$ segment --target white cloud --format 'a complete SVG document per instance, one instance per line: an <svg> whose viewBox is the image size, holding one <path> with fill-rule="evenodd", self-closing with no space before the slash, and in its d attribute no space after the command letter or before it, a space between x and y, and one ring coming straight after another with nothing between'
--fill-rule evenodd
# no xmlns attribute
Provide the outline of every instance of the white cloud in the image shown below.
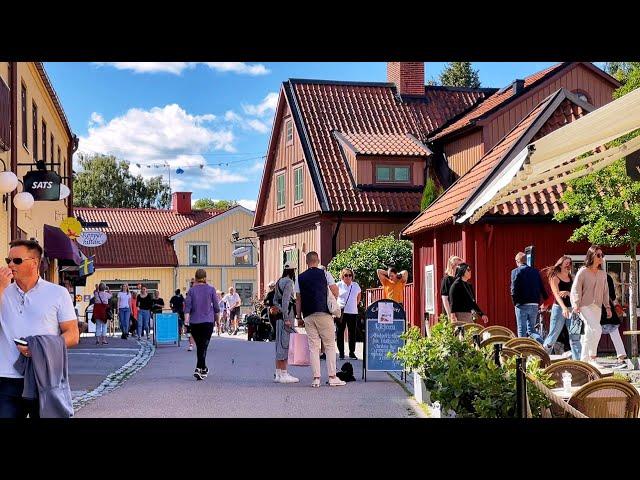
<svg viewBox="0 0 640 480"><path fill-rule="evenodd" d="M136 73L168 73L176 75L180 75L185 69L193 69L199 64L203 64L214 70L224 72L229 72L254 76L267 74L271 72L262 64L247 64L243 62L95 62L96 65L103 66L110 66L122 70L130 70Z"/></svg>
<svg viewBox="0 0 640 480"><path fill-rule="evenodd" d="M233 123L238 122L242 122L243 118L242 117L231 110L230 110L225 113L225 120Z"/></svg>
<svg viewBox="0 0 640 480"><path fill-rule="evenodd" d="M230 110L225 113L224 119L228 122L233 124L237 124L244 130L253 130L263 134L269 132L269 126L262 121L257 119L253 119L247 120L233 111Z"/></svg>
<svg viewBox="0 0 640 480"><path fill-rule="evenodd" d="M173 190L189 187L192 191L197 188L207 189L216 184L245 182L248 178L234 172L206 166L207 161L203 154L212 150L235 152L235 137L232 131L226 128L214 129L204 127L203 123L212 121L217 117L212 114L192 115L176 104L144 110L133 108L120 117L90 127L86 137L81 137L78 152L111 154L129 162L131 174L140 174L145 178L162 175L167 182L170 171ZM175 172L179 167L185 172L179 175Z"/></svg>
<svg viewBox="0 0 640 480"><path fill-rule="evenodd" d="M259 132L260 133L266 133L269 131L269 127L265 124L259 120L255 119L252 119L247 122L250 128Z"/></svg>
<svg viewBox="0 0 640 480"><path fill-rule="evenodd" d="M97 124L100 125L104 124L104 119L102 115L96 112L92 112L91 117L90 115L89 127L92 127Z"/></svg>
<svg viewBox="0 0 640 480"><path fill-rule="evenodd" d="M260 104L256 105L247 105L243 104L242 107L245 113L252 116L264 117L270 114L274 113L277 105L278 97L278 92L270 92L263 100Z"/></svg>
<svg viewBox="0 0 640 480"><path fill-rule="evenodd" d="M249 172L262 172L262 171L264 167L264 161L258 161L260 162L256 162L251 168L250 166Z"/></svg>
<svg viewBox="0 0 640 480"><path fill-rule="evenodd" d="M257 202L256 200L246 200L242 199L244 200L238 200L238 203L242 206L250 210L255 211Z"/></svg>

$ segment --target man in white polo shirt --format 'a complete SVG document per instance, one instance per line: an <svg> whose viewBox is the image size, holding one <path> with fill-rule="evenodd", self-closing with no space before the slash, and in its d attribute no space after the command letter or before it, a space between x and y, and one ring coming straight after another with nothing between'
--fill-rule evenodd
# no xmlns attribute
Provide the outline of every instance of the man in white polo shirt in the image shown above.
<svg viewBox="0 0 640 480"><path fill-rule="evenodd" d="M77 345L79 341L79 334L76 315L69 292L63 287L44 280L38 275L43 249L35 240L15 240L10 243L10 250L6 260L8 267L0 267L0 418L12 418L39 417L39 407L38 400L26 400L22 398L24 379L13 366L20 355L31 356L28 347L16 345L14 339L38 335L63 335L67 348Z"/></svg>

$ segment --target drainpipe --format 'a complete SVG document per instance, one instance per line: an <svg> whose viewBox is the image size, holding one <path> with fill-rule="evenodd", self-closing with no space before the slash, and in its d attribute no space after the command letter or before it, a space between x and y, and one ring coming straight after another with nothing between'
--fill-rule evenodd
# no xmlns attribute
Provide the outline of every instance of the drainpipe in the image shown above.
<svg viewBox="0 0 640 480"><path fill-rule="evenodd" d="M10 122L11 134L11 143L10 170L17 175L17 171L18 139L17 125L18 93L18 62L11 62L11 79L9 79L11 91L11 118ZM17 211L13 203L13 200L16 194L15 188L11 193L9 198L10 208L10 241L17 239Z"/></svg>
<svg viewBox="0 0 640 480"><path fill-rule="evenodd" d="M332 258L336 256L337 250L337 236L339 232L342 221L342 215L340 212L338 215L338 222L336 226L336 228L332 237Z"/></svg>
<svg viewBox="0 0 640 480"><path fill-rule="evenodd" d="M79 139L75 134L71 133L71 140L68 146L67 162L68 162L69 179L70 183L69 188L71 192L67 199L67 217L73 217L73 164L72 160L73 154L77 151L79 143Z"/></svg>

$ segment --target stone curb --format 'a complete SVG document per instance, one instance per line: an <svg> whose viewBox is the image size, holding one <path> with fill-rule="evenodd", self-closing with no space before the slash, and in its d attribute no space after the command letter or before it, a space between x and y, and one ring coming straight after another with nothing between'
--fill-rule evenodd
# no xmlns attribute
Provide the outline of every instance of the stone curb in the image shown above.
<svg viewBox="0 0 640 480"><path fill-rule="evenodd" d="M147 364L155 352L155 347L151 341L137 340L137 342L140 347L138 352L135 357L117 370L109 374L98 387L88 392L73 399L73 406L75 412L93 400L109 393L119 387L130 377Z"/></svg>

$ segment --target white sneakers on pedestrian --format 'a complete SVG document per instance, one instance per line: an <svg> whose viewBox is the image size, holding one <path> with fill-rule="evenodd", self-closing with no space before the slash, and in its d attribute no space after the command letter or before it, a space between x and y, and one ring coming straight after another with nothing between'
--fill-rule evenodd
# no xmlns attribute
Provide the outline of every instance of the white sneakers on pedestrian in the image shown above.
<svg viewBox="0 0 640 480"><path fill-rule="evenodd" d="M289 374L288 371L283 371L285 372L281 372L279 379L279 383L298 383L299 379Z"/></svg>
<svg viewBox="0 0 640 480"><path fill-rule="evenodd" d="M329 379L329 386L342 386L346 385L346 382L336 377Z"/></svg>
<svg viewBox="0 0 640 480"><path fill-rule="evenodd" d="M190 344L187 349L187 351L192 351L193 349L193 345Z"/></svg>
<svg viewBox="0 0 640 480"><path fill-rule="evenodd" d="M272 380L276 383L280 383L281 370L277 369L274 375L274 380Z"/></svg>
<svg viewBox="0 0 640 480"><path fill-rule="evenodd" d="M568 359L572 357L572 353L570 350L565 352L561 355L561 358L566 359Z"/></svg>

